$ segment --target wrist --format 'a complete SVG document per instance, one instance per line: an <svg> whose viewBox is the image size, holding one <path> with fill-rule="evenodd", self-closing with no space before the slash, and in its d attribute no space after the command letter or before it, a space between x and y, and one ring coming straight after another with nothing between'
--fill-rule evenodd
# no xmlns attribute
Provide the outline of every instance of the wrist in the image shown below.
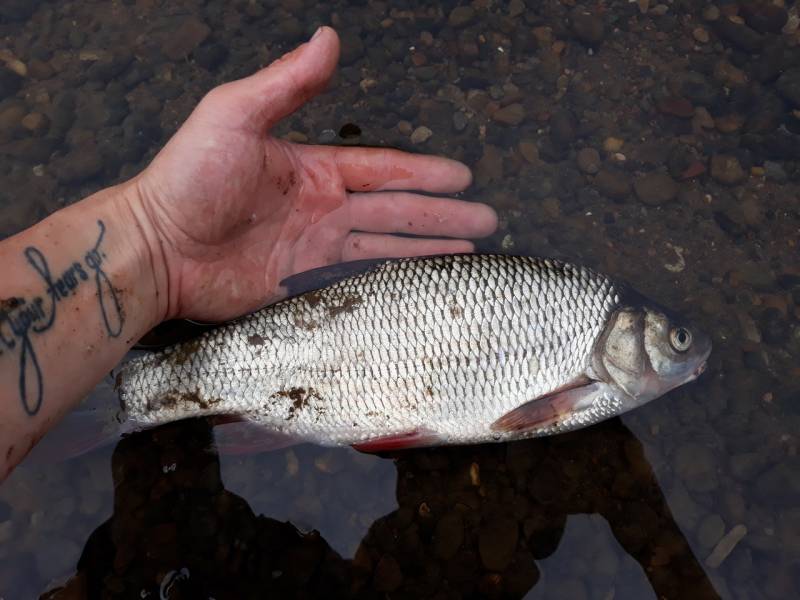
<svg viewBox="0 0 800 600"><path fill-rule="evenodd" d="M110 203L111 209L120 219L125 240L128 246L125 251L131 258L136 279L141 286L139 296L142 320L143 334L165 320L172 318L170 311L170 296L169 271L163 239L158 228L152 219L141 191L138 178L134 178L111 189L113 192Z"/></svg>

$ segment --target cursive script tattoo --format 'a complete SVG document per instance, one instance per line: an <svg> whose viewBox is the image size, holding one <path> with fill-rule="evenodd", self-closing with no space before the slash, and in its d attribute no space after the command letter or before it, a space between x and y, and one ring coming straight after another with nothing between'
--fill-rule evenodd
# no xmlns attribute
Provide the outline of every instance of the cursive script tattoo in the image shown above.
<svg viewBox="0 0 800 600"><path fill-rule="evenodd" d="M19 394L22 407L29 416L39 413L44 397L44 382L42 370L32 339L51 329L57 320L59 304L72 295L83 283L91 280L95 283L102 323L108 336L114 338L120 336L124 323L124 315L118 293L103 268L107 258L101 247L106 231L105 223L98 219L99 234L96 242L80 259L76 260L56 276L43 252L34 246L25 247L24 255L27 262L40 278L44 288L43 293L31 299L14 297L0 302L0 355L6 352L19 352Z"/></svg>

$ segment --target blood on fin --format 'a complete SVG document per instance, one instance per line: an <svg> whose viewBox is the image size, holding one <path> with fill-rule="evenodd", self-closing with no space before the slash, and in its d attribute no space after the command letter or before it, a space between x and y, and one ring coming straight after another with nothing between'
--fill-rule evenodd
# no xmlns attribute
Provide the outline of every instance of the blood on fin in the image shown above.
<svg viewBox="0 0 800 600"><path fill-rule="evenodd" d="M384 436L352 444L353 448L361 452L370 453L384 452L398 450L436 445L441 442L441 436L434 432L427 430L415 430L410 432L406 432Z"/></svg>
<svg viewBox="0 0 800 600"><path fill-rule="evenodd" d="M513 432L530 431L547 427L556 423L576 411L581 403L588 398L596 395L600 391L601 383L590 381L586 376L581 376L575 380L545 395L532 400L516 408L497 419L491 426L492 431L503 432Z"/></svg>

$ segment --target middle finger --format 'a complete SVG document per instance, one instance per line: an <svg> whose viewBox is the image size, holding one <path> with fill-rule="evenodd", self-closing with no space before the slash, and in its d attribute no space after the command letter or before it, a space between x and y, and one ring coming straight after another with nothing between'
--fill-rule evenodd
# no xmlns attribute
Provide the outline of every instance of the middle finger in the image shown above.
<svg viewBox="0 0 800 600"><path fill-rule="evenodd" d="M497 225L497 216L493 209L484 204L453 199L432 197L408 192L373 192L369 193L349 193L349 203L351 228L355 230L378 233L403 233L427 236L441 236L461 238L478 238L487 236L494 232Z"/></svg>

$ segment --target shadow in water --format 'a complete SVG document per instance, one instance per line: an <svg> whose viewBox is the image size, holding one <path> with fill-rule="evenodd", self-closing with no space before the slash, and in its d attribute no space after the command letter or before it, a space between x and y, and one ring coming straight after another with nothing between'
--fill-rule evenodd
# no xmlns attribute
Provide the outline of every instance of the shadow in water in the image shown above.
<svg viewBox="0 0 800 600"><path fill-rule="evenodd" d="M63 587L44 594L43 598L256 598L344 598L599 597L718 598L671 514L639 442L618 419L577 433L510 444L408 451L396 454L398 509L373 522L352 559L341 558L317 532L301 533L290 524L255 514L245 500L224 488L210 426L202 420L173 424L122 439L111 460L115 493L113 516L94 531L86 543L75 575ZM582 547L598 548L596 552L582 552L588 588L595 592L602 572L609 576L610 594L566 594L576 583L559 581L559 568L550 567L552 556ZM609 554L613 545L634 567L640 581L611 581L620 570ZM597 538L610 530L615 541L597 547Z"/></svg>

